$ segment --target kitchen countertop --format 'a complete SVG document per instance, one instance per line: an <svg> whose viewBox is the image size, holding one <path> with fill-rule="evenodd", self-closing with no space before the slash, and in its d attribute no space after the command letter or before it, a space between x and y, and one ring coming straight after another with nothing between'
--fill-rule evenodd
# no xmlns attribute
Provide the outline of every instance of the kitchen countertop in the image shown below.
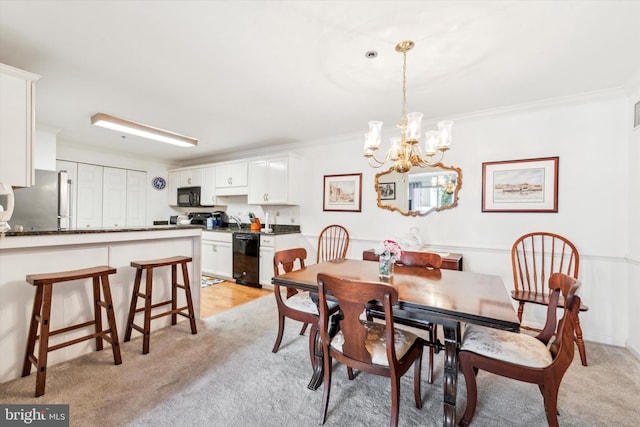
<svg viewBox="0 0 640 427"><path fill-rule="evenodd" d="M5 233L5 237L30 236L45 236L66 235L85 234L108 233L137 232L151 231L172 230L199 229L203 231L234 233L238 232L271 235L289 234L300 233L300 226L279 226L274 228L273 232L255 231L250 230L249 225L240 229L236 227L223 228L219 228L208 230L203 226L199 225L180 225L172 224L170 225L142 226L136 227L100 228L80 228L61 230L56 229L40 230L30 230L18 232L12 230Z"/></svg>
<svg viewBox="0 0 640 427"><path fill-rule="evenodd" d="M236 227L232 227L228 228L208 229L203 229L203 231L210 232L235 233L251 234L268 235L274 235L293 234L300 233L299 227L291 229L286 228L284 229L275 229L271 232L266 232L263 230L258 231L256 230L250 230L250 228L243 228L239 229Z"/></svg>
<svg viewBox="0 0 640 427"><path fill-rule="evenodd" d="M28 230L19 232L11 230L5 233L5 237L20 236L40 236L61 235L84 234L106 233L127 232L152 231L165 230L173 230L198 228L202 229L202 226L192 225L163 225L159 226L149 226L129 227L107 228L78 228L61 230L57 229L35 230Z"/></svg>

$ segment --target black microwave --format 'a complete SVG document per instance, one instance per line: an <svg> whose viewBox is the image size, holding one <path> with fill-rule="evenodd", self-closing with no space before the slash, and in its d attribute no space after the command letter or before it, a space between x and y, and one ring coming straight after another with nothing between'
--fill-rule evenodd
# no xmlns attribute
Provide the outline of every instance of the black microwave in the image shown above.
<svg viewBox="0 0 640 427"><path fill-rule="evenodd" d="M196 207L200 206L201 187L182 187L177 189L177 202L178 206L185 207Z"/></svg>

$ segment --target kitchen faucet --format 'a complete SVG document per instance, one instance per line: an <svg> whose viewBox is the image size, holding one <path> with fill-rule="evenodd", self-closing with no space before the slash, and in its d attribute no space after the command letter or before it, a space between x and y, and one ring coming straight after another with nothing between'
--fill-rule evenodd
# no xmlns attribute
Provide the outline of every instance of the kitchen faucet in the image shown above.
<svg viewBox="0 0 640 427"><path fill-rule="evenodd" d="M234 221L235 221L238 227L238 230L241 230L241 220L237 217L233 215L230 215L229 218Z"/></svg>

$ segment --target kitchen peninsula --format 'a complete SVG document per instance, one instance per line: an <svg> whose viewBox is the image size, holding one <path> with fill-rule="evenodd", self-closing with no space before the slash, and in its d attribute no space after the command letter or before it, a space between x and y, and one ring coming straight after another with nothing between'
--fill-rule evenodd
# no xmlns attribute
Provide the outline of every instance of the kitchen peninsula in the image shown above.
<svg viewBox="0 0 640 427"><path fill-rule="evenodd" d="M201 241L202 227L196 226L169 225L148 227L9 232L0 239L0 345L2 356L0 360L0 383L20 376L35 288L25 281L26 274L32 274L71 270L100 265L109 265L117 269L117 273L109 278L120 342L124 334L131 295L136 269L130 266L130 261L161 258L177 255L193 257L193 262L189 263L189 276L195 312L200 312L200 277ZM91 282L87 280L85 284L67 282L56 286L53 295L51 329L93 318ZM71 359L94 350L95 340L91 340L57 350L49 354L49 365ZM154 272L154 298L170 297L170 269L160 269ZM79 330L51 338L51 344L86 334L86 330ZM171 318L165 317L154 321L154 327L158 328L169 324ZM182 283L180 273L177 280Z"/></svg>

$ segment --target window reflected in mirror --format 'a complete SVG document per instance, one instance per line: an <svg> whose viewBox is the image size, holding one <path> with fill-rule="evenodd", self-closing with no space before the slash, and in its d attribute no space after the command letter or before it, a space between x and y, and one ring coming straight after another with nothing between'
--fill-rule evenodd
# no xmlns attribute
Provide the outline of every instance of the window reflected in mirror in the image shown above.
<svg viewBox="0 0 640 427"><path fill-rule="evenodd" d="M458 200L458 195L462 182L462 173L459 168L451 166L445 166L440 163L433 167L413 167L409 173L400 174L392 169L377 174L375 181L378 199L378 206L385 209L395 210L406 216L423 216L435 211L439 211L457 206Z"/></svg>

